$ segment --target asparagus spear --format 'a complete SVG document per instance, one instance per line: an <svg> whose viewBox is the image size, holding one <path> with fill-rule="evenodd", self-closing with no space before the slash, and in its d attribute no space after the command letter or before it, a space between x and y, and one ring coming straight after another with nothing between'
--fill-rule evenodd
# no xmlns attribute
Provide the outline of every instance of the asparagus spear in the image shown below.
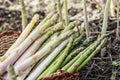
<svg viewBox="0 0 120 80"><path fill-rule="evenodd" d="M41 73L51 62L54 58L55 57L56 57L59 52L65 47L68 42L68 39L67 39L64 41L57 47L56 48L43 62L36 67L37 68L33 70L27 78L26 80L30 80L30 79L34 80L40 75L38 74L42 74Z"/></svg>
<svg viewBox="0 0 120 80"><path fill-rule="evenodd" d="M30 48L22 56L17 62L15 65L19 65L20 62L24 61L25 59L27 59L29 56L33 55L36 52L36 49L40 47L40 45L42 45L42 43L51 35L55 32L62 29L64 27L62 26L62 22L58 23L56 25L53 26L53 29L49 31L39 39L35 41L35 43L34 44L30 46ZM23 72L24 74L21 76L18 77L18 80L24 79L26 75L31 71L31 69L34 67L34 65L30 68ZM38 47L36 48L36 47ZM35 51L34 50L35 50Z"/></svg>
<svg viewBox="0 0 120 80"><path fill-rule="evenodd" d="M105 37L106 32L107 28L108 16L108 12L110 8L110 6L111 0L107 0L107 2L105 8L105 14L104 12L105 15L104 16L103 25L101 33L101 38L104 37ZM85 65L86 65L87 62L97 53L98 53L99 50L103 47L107 40L108 39L104 39L101 43L91 55L79 66L77 70L79 70ZM70 70L73 68L70 69L69 67L68 71L72 71L73 73L73 70ZM76 63L77 63L77 62L76 61ZM74 68L74 70L75 70L75 69Z"/></svg>
<svg viewBox="0 0 120 80"><path fill-rule="evenodd" d="M90 31L89 26L87 15L87 14L86 1L88 0L83 0L84 5L83 8L85 9L83 9L85 17L84 21L85 23L86 35L87 39L90 35Z"/></svg>
<svg viewBox="0 0 120 80"><path fill-rule="evenodd" d="M41 25L38 25L35 30L33 30L31 34L23 41L21 45L14 50L13 50L11 55L4 61L0 64L0 75L1 75L5 72L8 65L10 64L14 64L15 62L22 54L32 43L33 42L40 36L41 36L44 30L55 23L57 16L56 15L54 16L50 19L43 25L42 24L42 28Z"/></svg>
<svg viewBox="0 0 120 80"><path fill-rule="evenodd" d="M44 57L37 63L30 67L26 70L22 73L24 74L18 76L17 79L18 80L27 80L25 79L29 74L30 72L31 74L32 69L36 68L37 67L33 67L37 64L41 64L44 60L46 57L47 56Z"/></svg>
<svg viewBox="0 0 120 80"><path fill-rule="evenodd" d="M41 49L51 41L57 38L59 35L61 31L57 31L56 33L51 36L51 37L46 40L40 48Z"/></svg>
<svg viewBox="0 0 120 80"><path fill-rule="evenodd" d="M65 66L68 62L76 56L78 56L76 55L84 49L84 47L81 47L75 50L67 56L63 63L62 63L61 67Z"/></svg>
<svg viewBox="0 0 120 80"><path fill-rule="evenodd" d="M82 37L83 39L84 33L80 33L82 34L77 38L75 39L73 43L73 47L74 47L81 42Z"/></svg>
<svg viewBox="0 0 120 80"><path fill-rule="evenodd" d="M73 37L71 37L71 38L68 45L67 46L63 52L61 56L60 54L60 57L57 58L57 63L51 68L53 69L50 69L46 75L48 75L56 71L58 71L56 70L60 68L60 66L65 59L68 54L70 51L72 47L73 39Z"/></svg>
<svg viewBox="0 0 120 80"><path fill-rule="evenodd" d="M62 32L59 32L58 32L46 41L42 46L43 48L44 44L45 46L47 42L48 43L52 38L52 40L56 39L59 35L61 33L61 34L70 30L74 28L76 24L76 22L72 22L66 27L65 28Z"/></svg>
<svg viewBox="0 0 120 80"><path fill-rule="evenodd" d="M69 30L74 28L76 25L76 21L69 23L69 25L65 27L65 29L61 32L63 33Z"/></svg>
<svg viewBox="0 0 120 80"><path fill-rule="evenodd" d="M108 16L108 12L110 7L111 0L107 0L106 6L105 9L105 13L103 23L103 27L101 33L101 38L105 36L107 27ZM99 52L99 50L103 47L107 40L106 37L96 49L93 53L92 51L92 54L81 64L80 65L77 70L80 70L85 64L86 66L86 64L95 54ZM69 67L68 71L72 71L73 73L73 70L70 70L73 68L70 69ZM76 61L76 63L77 63L77 62ZM75 70L75 69L74 68L74 70Z"/></svg>
<svg viewBox="0 0 120 80"><path fill-rule="evenodd" d="M39 15L37 13L32 19L30 23L29 23L25 29L21 34L14 44L8 49L4 56L0 57L0 60L1 62L5 60L11 53L10 54L11 50L12 50L20 45L26 38L29 34L33 28L35 24L38 20L39 19Z"/></svg>
<svg viewBox="0 0 120 80"><path fill-rule="evenodd" d="M66 56L62 54L67 54L66 51L63 51L54 59L54 61L49 65L49 67L40 75L42 77L44 76L51 73L53 71L54 72L55 70L58 69L59 65L61 64L62 61L60 61L65 59L59 59L60 57L63 57L64 58ZM76 38L76 34L74 34L74 38ZM56 66L53 68L53 66ZM72 40L73 40L73 39ZM71 46L72 47L72 46ZM49 71L50 71L50 72ZM49 72L49 73L48 72Z"/></svg>
<svg viewBox="0 0 120 80"><path fill-rule="evenodd" d="M27 17L27 13L25 7L24 1L23 0L19 0L20 6L21 4L21 8L22 20L22 30L23 32L28 23Z"/></svg>
<svg viewBox="0 0 120 80"><path fill-rule="evenodd" d="M8 65L7 69L10 80L18 80L16 79L17 77L16 73L15 75L14 66L12 65Z"/></svg>
<svg viewBox="0 0 120 80"><path fill-rule="evenodd" d="M57 63L57 58L61 56L64 50L62 50L53 60L48 66L40 75L41 76L42 76L46 75L49 70Z"/></svg>
<svg viewBox="0 0 120 80"><path fill-rule="evenodd" d="M107 26L108 18L108 14L110 7L111 0L107 0L107 2L105 8L104 17L103 21L103 25L101 33L101 35L105 35L106 34Z"/></svg>
<svg viewBox="0 0 120 80"><path fill-rule="evenodd" d="M54 33L62 29L63 27L63 23L61 22L59 23L58 23L51 28L54 28L49 31L44 35L35 41L28 49L20 58L15 64L16 66L18 64L19 66L19 63L23 61L35 53L38 49L48 37L49 37Z"/></svg>
<svg viewBox="0 0 120 80"><path fill-rule="evenodd" d="M68 10L68 1L66 0L64 0L64 4L65 16L65 25L67 26L69 23Z"/></svg>
<svg viewBox="0 0 120 80"><path fill-rule="evenodd" d="M91 45L81 52L74 58L70 61L68 62L70 63L68 63L60 69L65 70L67 70L78 58L84 53L91 47L93 46L93 44Z"/></svg>
<svg viewBox="0 0 120 80"><path fill-rule="evenodd" d="M16 41L8 50L5 54L5 56L4 54L1 58L0 56L0 62L4 61L9 55L7 54L10 54L12 49L13 49L17 47L24 41L31 31L34 25L37 21L37 17L39 20L39 16L36 15L36 19L34 16L33 18L31 22L30 22L26 28L21 34L20 36ZM46 19L43 19L43 21L39 23L39 27L41 27L48 19L52 17L53 13L53 12L49 14L44 18ZM35 29L37 29L36 27Z"/></svg>
<svg viewBox="0 0 120 80"><path fill-rule="evenodd" d="M72 65L73 65L76 60L78 60L81 56L84 57L84 56L81 55L84 55L89 54L93 51L103 38L104 37L100 38L88 47L84 50L81 52L74 58L67 64L63 67L62 66L62 70L66 70ZM85 57L85 58L86 58L87 57ZM82 57L82 59L83 59L83 58Z"/></svg>
<svg viewBox="0 0 120 80"><path fill-rule="evenodd" d="M96 55L100 50L106 43L107 42L107 38L103 39L105 40L102 40L101 44L96 48L86 60L81 64L79 66L77 69L77 71L81 70L88 62L89 61L90 61L92 57Z"/></svg>
<svg viewBox="0 0 120 80"><path fill-rule="evenodd" d="M73 37L71 37L67 46L62 53L62 55L61 55L57 58L56 63L52 68L48 70L46 74L42 75L42 73L37 79L37 80L41 79L41 78L46 76L54 72L58 69L60 68L60 66L64 60L65 58L68 54L68 53L72 47Z"/></svg>
<svg viewBox="0 0 120 80"><path fill-rule="evenodd" d="M60 21L62 22L63 21L62 14L62 6L60 2L60 0L57 0L57 9L59 16Z"/></svg>
<svg viewBox="0 0 120 80"><path fill-rule="evenodd" d="M73 73L77 68L75 67L78 67L87 57L88 56L89 56L92 51L98 46L103 38L104 37L100 37L100 39L98 39L94 44L93 42L94 46L95 47L89 47L91 48L84 52L86 53L83 54L79 57L77 59L72 65L72 66L67 69L68 72L72 72Z"/></svg>
<svg viewBox="0 0 120 80"><path fill-rule="evenodd" d="M70 36L76 31L73 30L71 30L59 36L56 40L52 41L47 45L40 50L34 55L29 58L17 66L15 68L16 73L19 74L23 71L25 70L30 66L31 66L41 59L43 57L46 55L52 50L56 47L64 40Z"/></svg>
<svg viewBox="0 0 120 80"><path fill-rule="evenodd" d="M89 37L81 44L80 45L80 46L76 48L76 50L74 47L76 46L74 45L77 45L80 41L81 37L82 39L83 34L81 34L80 37L76 38L73 42L73 46L74 51L71 52L66 58L62 64L61 67L65 66L68 62L72 59L80 52L84 49L86 48L82 46L84 46L88 45L93 39L93 37Z"/></svg>

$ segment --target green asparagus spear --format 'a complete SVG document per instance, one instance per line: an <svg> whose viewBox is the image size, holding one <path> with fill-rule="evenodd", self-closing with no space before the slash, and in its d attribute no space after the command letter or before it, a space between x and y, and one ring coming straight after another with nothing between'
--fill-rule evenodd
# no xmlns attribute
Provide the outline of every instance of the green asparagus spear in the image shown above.
<svg viewBox="0 0 120 80"><path fill-rule="evenodd" d="M77 69L77 71L81 70L91 59L91 58L97 54L106 43L107 42L107 38L103 39L105 40L102 40L101 44L96 48L86 60L81 64L79 66Z"/></svg>

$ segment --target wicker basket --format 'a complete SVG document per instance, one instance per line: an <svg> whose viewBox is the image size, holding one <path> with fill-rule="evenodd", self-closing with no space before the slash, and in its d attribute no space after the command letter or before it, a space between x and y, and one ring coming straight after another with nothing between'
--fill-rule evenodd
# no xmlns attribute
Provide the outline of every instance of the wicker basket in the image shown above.
<svg viewBox="0 0 120 80"><path fill-rule="evenodd" d="M4 31L0 33L0 56L2 56L7 50L16 40L19 36L20 34L21 33L16 31L10 30L6 31Z"/></svg>

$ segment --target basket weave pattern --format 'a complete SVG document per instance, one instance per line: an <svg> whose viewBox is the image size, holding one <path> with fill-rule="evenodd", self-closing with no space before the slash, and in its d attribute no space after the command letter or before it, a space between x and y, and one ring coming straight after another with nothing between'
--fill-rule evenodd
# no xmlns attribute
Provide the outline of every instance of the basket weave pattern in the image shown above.
<svg viewBox="0 0 120 80"><path fill-rule="evenodd" d="M0 56L2 56L8 49L16 40L19 36L20 34L20 32L18 32L11 30L7 30L9 31L4 31L1 33L0 34Z"/></svg>

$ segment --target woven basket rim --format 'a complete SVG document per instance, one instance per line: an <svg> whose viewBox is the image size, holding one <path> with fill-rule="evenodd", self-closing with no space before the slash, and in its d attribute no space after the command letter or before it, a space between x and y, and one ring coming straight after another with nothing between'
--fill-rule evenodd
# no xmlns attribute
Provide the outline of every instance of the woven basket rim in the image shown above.
<svg viewBox="0 0 120 80"><path fill-rule="evenodd" d="M7 36L5 37L10 36L17 36L17 39L20 35L22 33L14 30L5 30L7 31L2 31L0 34L0 39L2 39L2 37ZM4 56L4 53L0 53L0 58L3 54ZM4 48L3 50L5 51ZM4 39L3 40L4 42Z"/></svg>
<svg viewBox="0 0 120 80"><path fill-rule="evenodd" d="M14 30L5 30L7 31L2 31L0 34L0 38L3 36L7 35L11 35L15 34L19 36L19 35L22 33Z"/></svg>

